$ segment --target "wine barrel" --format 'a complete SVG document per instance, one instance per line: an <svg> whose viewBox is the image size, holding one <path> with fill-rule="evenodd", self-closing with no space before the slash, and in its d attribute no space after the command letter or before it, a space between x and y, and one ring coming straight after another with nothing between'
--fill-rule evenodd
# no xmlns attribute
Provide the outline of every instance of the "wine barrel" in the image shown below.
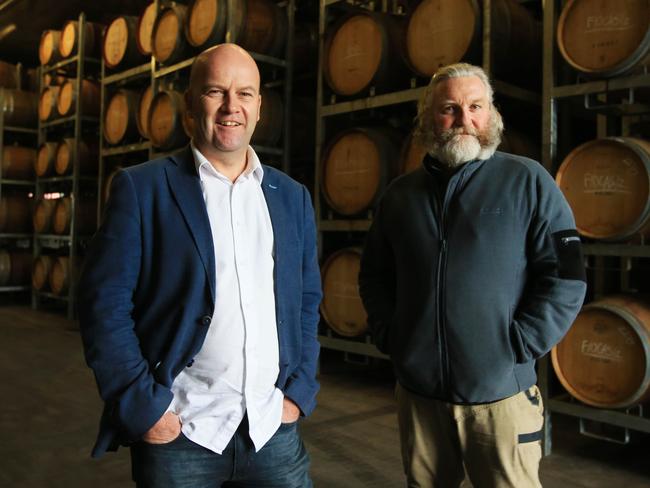
<svg viewBox="0 0 650 488"><path fill-rule="evenodd" d="M154 25L152 36L152 52L157 61L164 64L172 64L183 59L188 51L186 42L183 34L187 8L186 6L175 4L160 11Z"/></svg>
<svg viewBox="0 0 650 488"><path fill-rule="evenodd" d="M477 0L424 0L414 9L409 18L406 33L406 47L407 59L410 69L421 76L431 77L438 68L467 58L472 59L476 56L480 47L481 15Z"/></svg>
<svg viewBox="0 0 650 488"><path fill-rule="evenodd" d="M32 287L37 290L44 291L47 287L50 273L53 262L53 259L49 256L45 255L41 255L34 260L32 270Z"/></svg>
<svg viewBox="0 0 650 488"><path fill-rule="evenodd" d="M60 43L58 47L60 56L65 59L76 53L78 49L80 33L79 30L79 21L72 20L65 23L61 31ZM99 58L103 26L90 22L85 22L84 39L84 57Z"/></svg>
<svg viewBox="0 0 650 488"><path fill-rule="evenodd" d="M233 16L232 41L250 51L273 56L282 57L283 49L285 45L288 28L286 13L271 0L247 0L245 1L235 2Z"/></svg>
<svg viewBox="0 0 650 488"><path fill-rule="evenodd" d="M100 112L100 86L95 82L84 79L81 83L81 114L89 116L98 116ZM76 79L68 79L61 87L57 101L57 111L60 116L67 116L72 115L75 111L77 95L76 84Z"/></svg>
<svg viewBox="0 0 650 488"><path fill-rule="evenodd" d="M60 75L52 73L44 73L43 76L43 82L44 88L50 86L61 86L67 81L67 77Z"/></svg>
<svg viewBox="0 0 650 488"><path fill-rule="evenodd" d="M79 167L80 174L89 175L97 174L98 164L98 153L96 145L91 142L79 141L77 147L78 153L75 154L75 139L71 138L64 138L57 146L55 160L55 170L58 175L72 174L76 160Z"/></svg>
<svg viewBox="0 0 650 488"><path fill-rule="evenodd" d="M388 181L395 175L394 166L398 159L397 148L399 139L393 132L385 129L363 128L355 128L340 133L329 143L324 152L321 181L323 194L329 206L335 211L348 217L364 211L374 205Z"/></svg>
<svg viewBox="0 0 650 488"><path fill-rule="evenodd" d="M251 141L252 144L256 144L268 146L275 146L281 138L283 127L284 113L284 107L282 98L278 92L273 90L262 87L261 91L262 101L260 112L260 118L255 128Z"/></svg>
<svg viewBox="0 0 650 488"><path fill-rule="evenodd" d="M39 109L39 100L37 94L27 91L2 89L2 109L4 113L4 126L34 127L37 125Z"/></svg>
<svg viewBox="0 0 650 488"><path fill-rule="evenodd" d="M45 122L56 117L56 109L57 101L60 91L60 86L48 86L41 93L38 106L38 116L40 121Z"/></svg>
<svg viewBox="0 0 650 488"><path fill-rule="evenodd" d="M12 146L8 145L3 147L2 152L2 178L11 179L25 180L33 178L34 174L34 165L36 161L36 157L37 151L31 148L16 145Z"/></svg>
<svg viewBox="0 0 650 488"><path fill-rule="evenodd" d="M8 63L4 61L0 61L0 87L11 89L16 89L18 86L18 75L17 68L15 65Z"/></svg>
<svg viewBox="0 0 650 488"><path fill-rule="evenodd" d="M31 200L25 196L17 195L3 195L0 199L0 233L23 233L30 232L32 228L30 220L31 210Z"/></svg>
<svg viewBox="0 0 650 488"><path fill-rule="evenodd" d="M21 252L11 252L4 250L0 250L0 286L22 286L29 285L32 265L32 257L31 253Z"/></svg>
<svg viewBox="0 0 650 488"><path fill-rule="evenodd" d="M650 399L650 304L636 297L628 296L610 296L584 306L565 337L552 351L551 355L553 367L559 380L571 395L583 402L596 407L625 408Z"/></svg>
<svg viewBox="0 0 650 488"><path fill-rule="evenodd" d="M227 0L192 0L188 7L188 12L186 17L185 34L187 40L189 44L195 47L199 47L217 44L225 41L227 12Z"/></svg>
<svg viewBox="0 0 650 488"><path fill-rule="evenodd" d="M36 234L49 234L52 230L52 219L56 205L56 200L52 199L40 199L35 205L33 215L33 227Z"/></svg>
<svg viewBox="0 0 650 488"><path fill-rule="evenodd" d="M35 162L34 171L38 177L44 177L53 175L54 171L56 156L56 151L58 146L58 142L46 142L42 143L38 151L38 155Z"/></svg>
<svg viewBox="0 0 650 488"><path fill-rule="evenodd" d="M96 209L96 199L80 199L75 200L76 209L73 208L73 202L71 197L64 197L57 200L52 219L52 229L55 234L62 235L69 234L72 222L73 210L75 213L75 230L78 235L91 234L95 231Z"/></svg>
<svg viewBox="0 0 650 488"><path fill-rule="evenodd" d="M400 153L399 162L399 174L404 174L415 170L421 167L423 160L426 154L426 150L424 148L414 137L414 131L411 131L404 140Z"/></svg>
<svg viewBox="0 0 650 488"><path fill-rule="evenodd" d="M138 18L136 33L136 38L138 50L145 56L150 56L152 53L152 35L156 17L156 2L152 2L146 7Z"/></svg>
<svg viewBox="0 0 650 488"><path fill-rule="evenodd" d="M502 135L502 141L498 147L498 150L512 154L524 156L534 160L539 161L541 157L541 148L538 142L532 137L527 134L515 129L507 128Z"/></svg>
<svg viewBox="0 0 650 488"><path fill-rule="evenodd" d="M322 267L323 299L320 308L322 316L331 328L340 335L348 337L354 337L363 334L367 329L367 316L359 294L358 283L358 276L360 267L361 255L360 249L354 248L346 248L338 251L329 256Z"/></svg>
<svg viewBox="0 0 650 488"><path fill-rule="evenodd" d="M386 91L397 86L402 82L407 70L403 65L402 45L400 41L402 34L402 25L394 18L386 14L370 12L357 12L338 21L326 35L324 63L323 68L326 81L335 93L346 96L358 94L374 85L375 91Z"/></svg>
<svg viewBox="0 0 650 488"><path fill-rule="evenodd" d="M143 138L149 138L149 110L153 96L153 92L150 84L140 95L136 117L137 128L140 134Z"/></svg>
<svg viewBox="0 0 650 488"><path fill-rule="evenodd" d="M646 0L628 0L624 2L602 2L578 0L570 0L563 9L558 22L557 33L557 43L562 56L572 67L586 74L605 77L619 76L637 67L650 65L650 3Z"/></svg>
<svg viewBox="0 0 650 488"><path fill-rule="evenodd" d="M139 51L137 42L138 28L138 19L133 16L121 16L114 19L108 26L104 38L103 49L102 49L105 66L112 69L118 67L123 69L139 64L144 63L146 59L143 54Z"/></svg>
<svg viewBox="0 0 650 488"><path fill-rule="evenodd" d="M110 144L118 144L135 138L139 135L136 119L139 103L140 96L137 92L125 89L120 89L111 96L105 110L103 132L104 139Z"/></svg>
<svg viewBox="0 0 650 488"><path fill-rule="evenodd" d="M440 67L463 60L476 60L480 54L482 23L481 12L478 0L424 0L414 9L409 17L406 38L406 47L408 64L412 71L420 76L431 77ZM527 9L514 0L492 0L492 37L495 71L505 79L530 84L539 83L541 68L542 24L535 20Z"/></svg>
<svg viewBox="0 0 650 488"><path fill-rule="evenodd" d="M573 211L578 231L586 237L605 240L625 240L639 234L649 236L650 224L650 143L641 139L627 138L606 138L590 141L574 149L564 160L557 172L556 180Z"/></svg>
<svg viewBox="0 0 650 488"><path fill-rule="evenodd" d="M39 58L41 65L45 65L56 62L60 59L59 46L61 35L61 31L53 30L44 30L41 36L39 47Z"/></svg>
<svg viewBox="0 0 650 488"><path fill-rule="evenodd" d="M57 256L52 261L48 279L51 292L56 295L63 295L67 293L70 285L70 272L71 270L69 257L65 256Z"/></svg>
<svg viewBox="0 0 650 488"><path fill-rule="evenodd" d="M163 91L158 93L153 97L148 115L148 123L149 133L152 145L158 148L166 150L179 147L187 142L188 138L184 130L182 121L185 110L185 105L183 97L179 92L173 91Z"/></svg>

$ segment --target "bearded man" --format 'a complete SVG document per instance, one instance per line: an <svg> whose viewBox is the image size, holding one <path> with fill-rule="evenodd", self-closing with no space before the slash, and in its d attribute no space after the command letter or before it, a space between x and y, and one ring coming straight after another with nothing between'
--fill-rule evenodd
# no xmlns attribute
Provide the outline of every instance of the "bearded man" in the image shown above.
<svg viewBox="0 0 650 488"><path fill-rule="evenodd" d="M421 168L394 181L383 195L367 238L359 276L360 288L374 342L380 350L390 355L396 371L399 429L405 473L410 487L459 487L466 473L474 487L539 487L543 408L536 382L535 361L550 350L565 334L581 307L586 287L580 244L571 210L550 175L535 160L496 151L503 128L501 117L493 103L493 90L482 68L462 63L441 68L433 77L419 105L416 136L428 151Z"/></svg>

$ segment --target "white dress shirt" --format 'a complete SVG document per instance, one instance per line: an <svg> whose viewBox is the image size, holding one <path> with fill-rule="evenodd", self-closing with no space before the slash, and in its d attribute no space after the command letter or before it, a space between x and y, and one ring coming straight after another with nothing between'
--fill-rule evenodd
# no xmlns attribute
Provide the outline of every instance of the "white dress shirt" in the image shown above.
<svg viewBox="0 0 650 488"><path fill-rule="evenodd" d="M275 310L274 281L273 231L266 201L261 187L263 169L254 150L248 147L246 170L233 182L218 172L192 144L191 146L205 201L214 243L216 270L215 312L204 343L191 366L184 369L171 385L174 396L169 409L180 416L183 434L197 444L221 455L247 412L250 437L257 451L270 439L280 425L283 405L283 394L275 385L279 370L279 350Z"/></svg>

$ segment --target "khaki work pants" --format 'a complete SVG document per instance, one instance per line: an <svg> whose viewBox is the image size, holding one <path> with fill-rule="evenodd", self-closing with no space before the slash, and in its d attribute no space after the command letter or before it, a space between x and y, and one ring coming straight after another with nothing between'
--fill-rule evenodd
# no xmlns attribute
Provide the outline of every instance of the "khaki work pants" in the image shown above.
<svg viewBox="0 0 650 488"><path fill-rule="evenodd" d="M406 390L398 384L396 390L402 458L409 488L456 488L460 486L466 473L474 488L526 488L541 487L538 474L541 451L543 408L540 392L536 386L505 399L491 403L472 405L456 405L420 396Z"/></svg>

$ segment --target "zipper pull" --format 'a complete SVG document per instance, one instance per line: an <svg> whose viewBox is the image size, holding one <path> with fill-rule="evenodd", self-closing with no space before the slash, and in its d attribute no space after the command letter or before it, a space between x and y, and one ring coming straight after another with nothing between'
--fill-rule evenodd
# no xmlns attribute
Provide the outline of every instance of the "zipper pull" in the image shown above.
<svg viewBox="0 0 650 488"><path fill-rule="evenodd" d="M446 252L447 241L444 238L440 240L440 246L441 252Z"/></svg>
<svg viewBox="0 0 650 488"><path fill-rule="evenodd" d="M565 237L561 238L561 242L563 245L567 245L569 242L576 241L580 242L580 238L576 236L571 236L573 237Z"/></svg>

